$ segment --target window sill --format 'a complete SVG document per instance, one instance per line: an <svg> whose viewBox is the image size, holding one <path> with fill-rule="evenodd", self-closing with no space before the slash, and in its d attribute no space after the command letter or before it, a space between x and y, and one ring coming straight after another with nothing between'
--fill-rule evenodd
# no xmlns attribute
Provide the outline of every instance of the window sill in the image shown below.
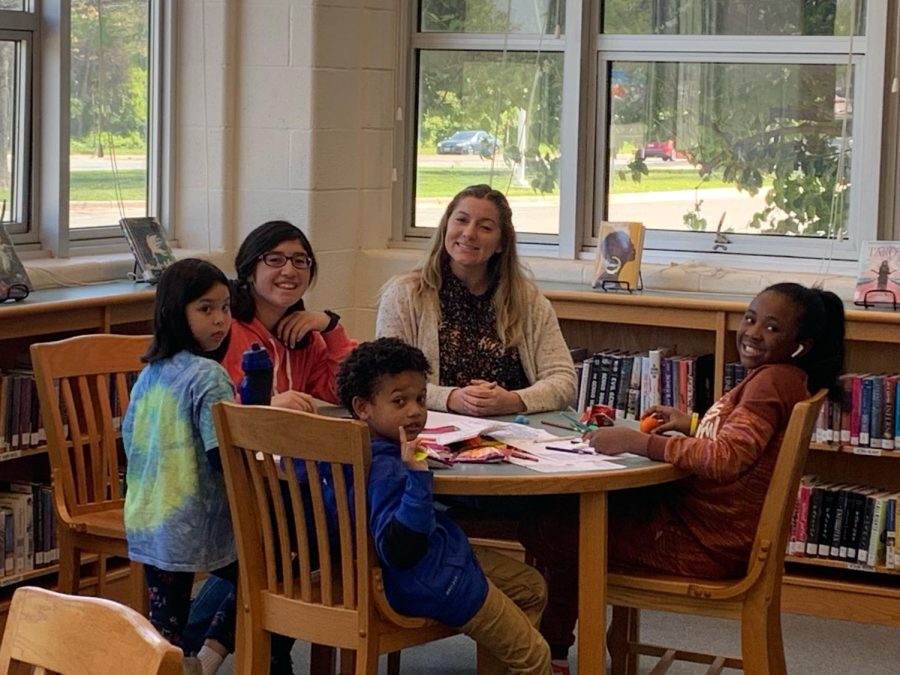
<svg viewBox="0 0 900 675"><path fill-rule="evenodd" d="M34 258L22 260L35 291L50 288L90 285L128 279L134 268L134 259L130 253L111 253L78 256L69 258ZM229 273L234 262L221 250L214 251L187 249L173 249L177 258L197 257L209 260Z"/></svg>
<svg viewBox="0 0 900 675"><path fill-rule="evenodd" d="M827 274L821 274L811 262L782 259L749 259L745 255L740 261L731 256L726 267L721 257L715 260L691 259L687 255L675 262L670 254L649 251L641 266L643 285L648 289L668 291L752 295L772 284L785 281L793 281L807 285L820 283L846 301L850 301L853 295L856 263L832 261ZM594 279L595 260L586 253L583 259L569 260L525 254L520 259L531 270L536 281L541 282L579 284L590 288ZM410 269L424 259L427 254L424 250L393 248L363 251L369 287L377 289L394 274ZM368 306L370 299L366 298L362 306Z"/></svg>

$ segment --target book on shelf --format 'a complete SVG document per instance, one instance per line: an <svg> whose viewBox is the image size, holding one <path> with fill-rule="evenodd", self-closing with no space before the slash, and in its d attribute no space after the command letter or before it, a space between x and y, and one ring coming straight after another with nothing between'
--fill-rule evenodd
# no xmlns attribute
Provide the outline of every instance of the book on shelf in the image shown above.
<svg viewBox="0 0 900 675"><path fill-rule="evenodd" d="M10 237L4 226L0 222L0 300L9 298L20 299L25 297L33 290L33 286L17 253Z"/></svg>
<svg viewBox="0 0 900 675"><path fill-rule="evenodd" d="M0 554L0 576L11 575L15 573L15 517L14 512L11 508L0 505Z"/></svg>
<svg viewBox="0 0 900 675"><path fill-rule="evenodd" d="M640 289L639 280L645 228L641 222L631 221L600 221L593 288L627 288L632 291Z"/></svg>
<svg viewBox="0 0 900 675"><path fill-rule="evenodd" d="M900 241L863 241L860 250L857 277L853 300L855 304L894 305L900 302Z"/></svg>
<svg viewBox="0 0 900 675"><path fill-rule="evenodd" d="M8 492L0 492L0 506L8 508L14 513L14 528L15 534L14 545L15 563L13 573L17 574L35 569L34 568L33 533L33 507L31 494Z"/></svg>
<svg viewBox="0 0 900 675"><path fill-rule="evenodd" d="M156 283L164 269L175 261L174 255L168 244L165 232L160 224L153 218L144 217L140 218L122 218L119 222L134 256L137 264L139 275L143 280Z"/></svg>

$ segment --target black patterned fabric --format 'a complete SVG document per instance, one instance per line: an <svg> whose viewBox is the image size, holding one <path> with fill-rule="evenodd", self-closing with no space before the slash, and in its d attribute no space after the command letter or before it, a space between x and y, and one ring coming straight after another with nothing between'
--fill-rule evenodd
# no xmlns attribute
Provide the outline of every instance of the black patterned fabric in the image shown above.
<svg viewBox="0 0 900 675"><path fill-rule="evenodd" d="M510 392L527 387L529 383L521 363L517 347L504 348L496 331L496 315L492 301L496 286L492 286L482 295L473 295L458 278L447 268L443 276L443 283L439 293L441 316L439 331L440 385L461 387L466 386L474 379L491 380Z"/></svg>

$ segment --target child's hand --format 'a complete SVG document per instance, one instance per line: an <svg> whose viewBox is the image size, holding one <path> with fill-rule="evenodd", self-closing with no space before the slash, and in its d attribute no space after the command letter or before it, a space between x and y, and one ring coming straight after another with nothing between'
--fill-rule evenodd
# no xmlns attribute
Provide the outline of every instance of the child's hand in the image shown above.
<svg viewBox="0 0 900 675"><path fill-rule="evenodd" d="M307 311L295 311L279 320L275 328L275 333L280 341L288 348L293 348L311 331L320 331L327 327L331 319L325 312Z"/></svg>
<svg viewBox="0 0 900 675"><path fill-rule="evenodd" d="M649 408L643 413L642 418L652 415L662 422L652 429L652 433L657 434L661 434L670 431L678 431L686 435L689 434L691 426L691 415L668 406L655 405Z"/></svg>
<svg viewBox="0 0 900 675"><path fill-rule="evenodd" d="M317 409L314 398L306 393L293 390L279 393L272 396L270 405L274 407L286 408L303 412L316 413Z"/></svg>
<svg viewBox="0 0 900 675"><path fill-rule="evenodd" d="M608 455L616 455L628 452L646 456L649 434L625 427L612 426L585 432L583 439L590 444L597 453Z"/></svg>
<svg viewBox="0 0 900 675"><path fill-rule="evenodd" d="M411 440L407 440L405 429L401 426L399 429L399 435L401 450L401 458L406 467L412 471L428 471L429 469L426 459L427 455L424 449L420 448L417 438Z"/></svg>

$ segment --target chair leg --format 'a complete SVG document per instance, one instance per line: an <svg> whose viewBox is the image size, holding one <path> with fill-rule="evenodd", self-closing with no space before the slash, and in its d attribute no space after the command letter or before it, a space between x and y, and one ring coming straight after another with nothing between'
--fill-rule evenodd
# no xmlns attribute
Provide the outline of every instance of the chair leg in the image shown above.
<svg viewBox="0 0 900 675"><path fill-rule="evenodd" d="M377 639L368 638L360 641L359 648L355 653L356 663L354 672L358 675L377 675L379 655Z"/></svg>
<svg viewBox="0 0 900 675"><path fill-rule="evenodd" d="M58 537L59 555L58 590L63 593L77 595L79 590L81 559L80 550L76 547L72 537L62 525Z"/></svg>
<svg viewBox="0 0 900 675"><path fill-rule="evenodd" d="M131 561L129 567L129 578L131 605L133 609L145 617L149 616L149 599L144 568L142 563Z"/></svg>
<svg viewBox="0 0 900 675"><path fill-rule="evenodd" d="M780 603L771 603L768 608L748 600L744 605L741 626L742 657L744 664L744 672L748 675L786 675L786 669L782 636Z"/></svg>
<svg viewBox="0 0 900 675"><path fill-rule="evenodd" d="M612 675L637 675L638 667L638 655L631 653L630 645L639 642L639 623L640 619L639 610L627 607L613 606L612 619L607 636L607 646L610 654Z"/></svg>
<svg viewBox="0 0 900 675"><path fill-rule="evenodd" d="M107 580L108 562L109 556L102 554L100 554L98 558L97 567L97 596L103 598L107 598Z"/></svg>
<svg viewBox="0 0 900 675"><path fill-rule="evenodd" d="M235 675L254 675L258 673L268 673L271 655L271 634L266 631L259 620L254 621L250 610L238 593L235 638L234 669Z"/></svg>
<svg viewBox="0 0 900 675"><path fill-rule="evenodd" d="M401 651L396 651L388 654L387 661L387 675L400 675Z"/></svg>

